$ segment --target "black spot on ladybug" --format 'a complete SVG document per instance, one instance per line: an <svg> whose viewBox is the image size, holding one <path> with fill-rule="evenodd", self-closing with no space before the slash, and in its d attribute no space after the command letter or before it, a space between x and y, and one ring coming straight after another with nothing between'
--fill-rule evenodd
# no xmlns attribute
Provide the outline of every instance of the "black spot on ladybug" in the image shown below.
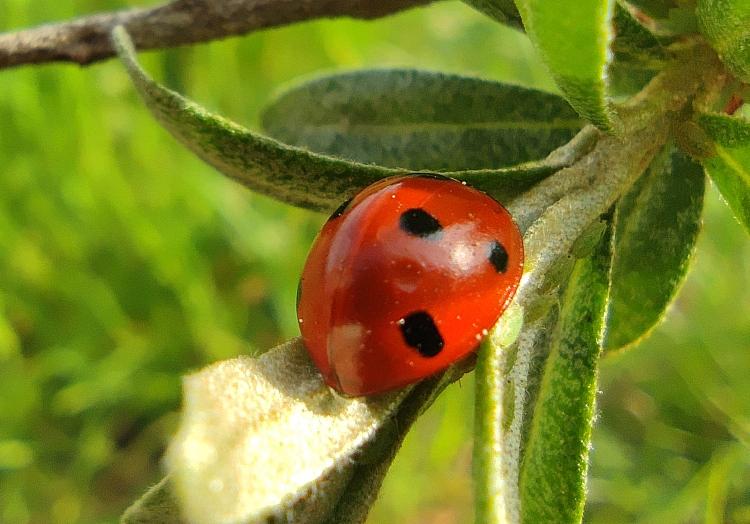
<svg viewBox="0 0 750 524"><path fill-rule="evenodd" d="M495 268L498 273L505 273L508 265L508 253L502 244L497 241L493 241L490 247L490 250L488 258L490 262Z"/></svg>
<svg viewBox="0 0 750 524"><path fill-rule="evenodd" d="M328 221L334 220L342 215L343 215L350 203L351 203L352 199L350 198L341 204L332 214L329 218Z"/></svg>
<svg viewBox="0 0 750 524"><path fill-rule="evenodd" d="M418 311L410 314L398 321L406 344L416 349L422 356L429 357L433 357L440 353L444 345L444 341L430 314L424 311Z"/></svg>
<svg viewBox="0 0 750 524"><path fill-rule="evenodd" d="M442 230L442 226L437 219L427 212L420 208L412 208L401 214L399 221L400 228L405 232L411 235L424 238L435 234Z"/></svg>

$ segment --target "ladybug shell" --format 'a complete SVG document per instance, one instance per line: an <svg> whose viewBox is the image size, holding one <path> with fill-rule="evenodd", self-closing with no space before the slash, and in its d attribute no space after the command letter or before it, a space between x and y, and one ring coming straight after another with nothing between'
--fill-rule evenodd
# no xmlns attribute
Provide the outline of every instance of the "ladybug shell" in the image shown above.
<svg viewBox="0 0 750 524"><path fill-rule="evenodd" d="M413 175L382 180L368 187L334 213L315 240L304 268L298 294L298 318L304 344L328 385L345 394L354 396L375 394L410 384L444 369L472 352L508 305L521 279L523 264L523 238L507 210L492 198L453 179L428 175Z"/></svg>

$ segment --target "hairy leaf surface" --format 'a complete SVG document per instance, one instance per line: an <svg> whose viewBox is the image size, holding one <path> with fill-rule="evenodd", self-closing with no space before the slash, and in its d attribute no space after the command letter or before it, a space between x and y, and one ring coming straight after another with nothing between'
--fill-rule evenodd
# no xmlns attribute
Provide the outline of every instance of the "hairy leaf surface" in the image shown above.
<svg viewBox="0 0 750 524"><path fill-rule="evenodd" d="M696 13L700 30L718 53L723 62L727 65L738 78L746 82L750 82L750 3L746 0L697 0Z"/></svg>
<svg viewBox="0 0 750 524"><path fill-rule="evenodd" d="M408 391L403 390L370 399L341 397L330 390L324 383L299 340L293 340L256 358L241 357L215 364L185 379L182 423L169 448L166 461L175 491L186 518L193 522L263 522L270 517L280 514L295 516L293 522L318 522L328 516L354 474L354 456L373 440L382 426L388 423Z"/></svg>
<svg viewBox="0 0 750 524"><path fill-rule="evenodd" d="M306 148L312 151L359 162L417 170L450 171L506 167L540 159L567 142L583 127L583 121L561 97L535 90L469 77L417 70L396 69L356 71L317 78L287 90L266 109L262 118L263 126L271 136L286 143Z"/></svg>
<svg viewBox="0 0 750 524"><path fill-rule="evenodd" d="M517 0L517 5L522 16L526 32L539 50L549 69L566 98L579 113L599 127L605 129L612 127L612 118L608 103L608 92L606 82L606 70L609 59L609 46L613 36L611 20L614 4L614 0L582 0L567 2L540 0Z"/></svg>
<svg viewBox="0 0 750 524"><path fill-rule="evenodd" d="M705 182L703 170L683 153L670 146L656 158L647 171L617 205L615 216L614 247L611 281L610 299L606 324L605 349L612 350L634 343L650 331L658 322L673 299L684 279L700 228Z"/></svg>
<svg viewBox="0 0 750 524"><path fill-rule="evenodd" d="M446 386L459 378L472 364L465 361L412 387L370 398L344 398L327 387L309 358L300 340L296 339L276 347L257 358L241 357L214 364L185 379L182 423L167 452L168 477L150 490L124 514L123 522L179 522L183 519L192 523L237 522L259 524L281 517L287 524L360 524L364 522L390 464L410 426Z"/></svg>

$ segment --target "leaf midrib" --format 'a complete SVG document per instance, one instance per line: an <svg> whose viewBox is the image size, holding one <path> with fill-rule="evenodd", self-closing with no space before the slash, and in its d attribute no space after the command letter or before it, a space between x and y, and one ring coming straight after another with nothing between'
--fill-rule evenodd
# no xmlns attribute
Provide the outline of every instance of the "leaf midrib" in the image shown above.
<svg viewBox="0 0 750 524"><path fill-rule="evenodd" d="M734 158L725 148L718 144L715 144L715 149L718 155L729 167L733 169L748 186L750 186L750 173L740 164Z"/></svg>
<svg viewBox="0 0 750 524"><path fill-rule="evenodd" d="M295 125L296 128L302 131L307 130L313 130L317 132L328 131L346 130L347 132L360 131L372 134L384 134L396 130L409 132L426 131L449 131L456 132L479 129L484 130L510 131L527 130L531 131L563 129L576 131L583 127L583 121L576 119L565 120L532 122L498 121L463 123L440 122L418 123L394 124L390 123L376 124L346 124L345 121L334 123L302 125Z"/></svg>

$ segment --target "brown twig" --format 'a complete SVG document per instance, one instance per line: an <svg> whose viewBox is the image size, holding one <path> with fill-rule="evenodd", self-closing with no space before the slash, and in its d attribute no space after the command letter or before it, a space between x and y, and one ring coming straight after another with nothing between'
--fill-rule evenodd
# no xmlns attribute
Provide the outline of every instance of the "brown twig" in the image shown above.
<svg viewBox="0 0 750 524"><path fill-rule="evenodd" d="M212 40L311 19L345 16L362 19L378 18L406 9L430 3L434 0L174 0L152 8L127 10L93 15L65 22L55 23L14 32L0 33L0 69L29 64L63 61L86 65L112 56L114 51L109 38L110 31L117 25L124 24L138 49L162 48Z"/></svg>

